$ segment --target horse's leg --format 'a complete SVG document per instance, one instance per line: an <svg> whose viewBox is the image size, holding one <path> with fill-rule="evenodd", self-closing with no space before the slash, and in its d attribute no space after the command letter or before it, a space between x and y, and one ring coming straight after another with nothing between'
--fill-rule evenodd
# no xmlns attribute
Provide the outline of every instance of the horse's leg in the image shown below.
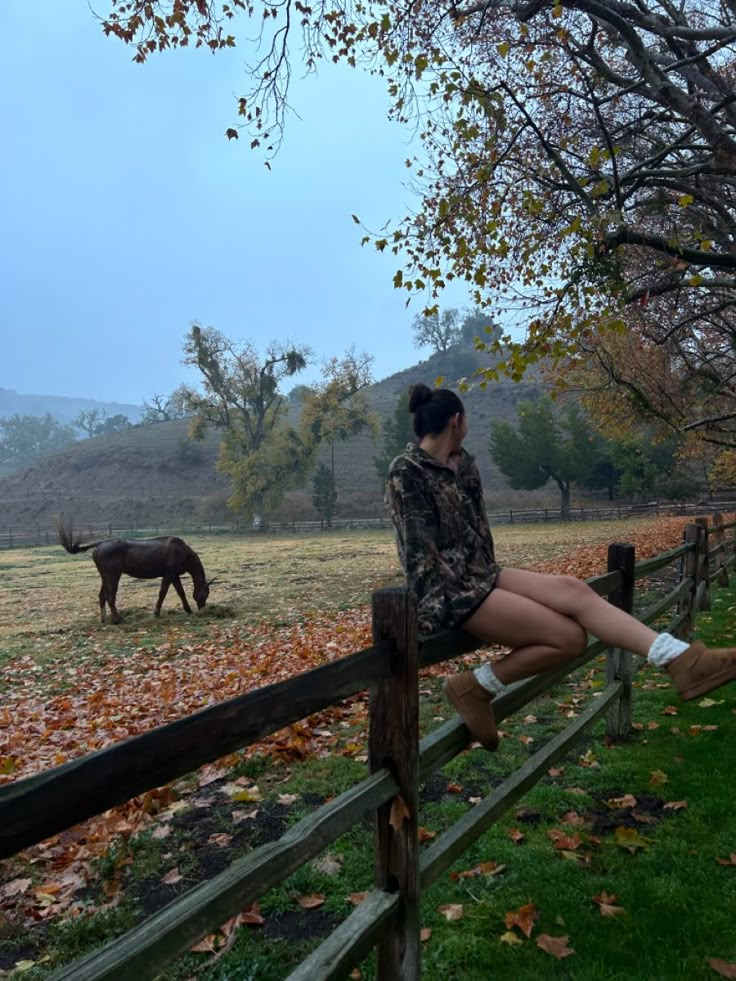
<svg viewBox="0 0 736 981"><path fill-rule="evenodd" d="M121 623L121 618L117 610L116 603L116 598L117 590L120 578L120 573L112 575L108 580L107 585L107 599L110 609L112 622L116 624Z"/></svg>
<svg viewBox="0 0 736 981"><path fill-rule="evenodd" d="M183 608L187 614L191 614L192 612L191 608L187 600L180 578L176 576L172 578L172 583L182 603Z"/></svg>
<svg viewBox="0 0 736 981"><path fill-rule="evenodd" d="M100 613L101 623L104 624L105 622L105 610L106 596L107 598L105 583L103 578L102 583L99 592L99 597Z"/></svg>
<svg viewBox="0 0 736 981"><path fill-rule="evenodd" d="M161 608L170 585L171 581L167 576L163 576L161 585L156 605L154 609L154 614L156 617L160 617Z"/></svg>

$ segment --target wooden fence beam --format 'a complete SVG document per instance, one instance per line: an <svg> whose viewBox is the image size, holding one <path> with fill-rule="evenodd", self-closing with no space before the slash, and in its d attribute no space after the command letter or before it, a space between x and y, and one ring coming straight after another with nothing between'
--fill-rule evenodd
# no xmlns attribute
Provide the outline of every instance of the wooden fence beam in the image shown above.
<svg viewBox="0 0 736 981"><path fill-rule="evenodd" d="M407 589L381 589L373 594L373 636L375 645L388 641L393 645L389 677L379 682L370 690L369 766L372 772L385 768L394 774L400 792L393 801L377 809L375 829L375 883L377 889L389 893L398 892L400 900L396 913L386 926L377 947L377 976L382 981L420 981L420 932L418 834L419 784L418 671L417 605Z"/></svg>
<svg viewBox="0 0 736 981"><path fill-rule="evenodd" d="M388 919L396 913L399 903L399 894L372 891L366 898L288 977L285 981L341 981L375 946Z"/></svg>
<svg viewBox="0 0 736 981"><path fill-rule="evenodd" d="M698 580L698 567L700 551L700 542L703 535L702 527L690 523L685 526L683 533L684 544L688 546L688 550L682 557L680 576L681 583L692 580L692 586L680 600L679 612L682 616L682 622L678 632L678 637L691 642L694 630L695 610L694 598L695 598Z"/></svg>
<svg viewBox="0 0 736 981"><path fill-rule="evenodd" d="M709 537L709 522L707 516L695 517L695 522L703 531L700 547L700 571L698 581L699 586L701 582L705 583L701 601L695 612L702 610L708 611L711 609L710 590L710 582Z"/></svg>
<svg viewBox="0 0 736 981"><path fill-rule="evenodd" d="M713 513L713 535L716 546L721 547L715 562L716 568L712 571L713 578L719 586L729 586L729 578L726 563L727 556L726 551L726 536L724 528L723 515L719 512Z"/></svg>
<svg viewBox="0 0 736 981"><path fill-rule="evenodd" d="M607 679L609 683L619 680L622 682L621 695L616 701L612 702L607 715L607 736L611 739L622 739L628 736L631 730L632 716L632 680L633 676L632 653L621 648L610 648L607 657ZM608 572L617 571L621 572L621 586L609 595L609 603L627 613L633 614L634 604L635 572L635 548L632 544L614 543L608 547Z"/></svg>

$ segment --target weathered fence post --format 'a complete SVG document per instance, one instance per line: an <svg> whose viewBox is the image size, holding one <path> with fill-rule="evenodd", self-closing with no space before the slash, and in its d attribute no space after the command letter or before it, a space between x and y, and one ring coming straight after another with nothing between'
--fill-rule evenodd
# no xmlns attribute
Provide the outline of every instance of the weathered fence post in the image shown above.
<svg viewBox="0 0 736 981"><path fill-rule="evenodd" d="M698 584L701 580L705 582L705 586L701 601L698 609L707 611L711 609L710 594L710 572L709 549L709 526L708 517L695 517L695 523L703 529L703 539L701 543L702 552L700 560Z"/></svg>
<svg viewBox="0 0 736 981"><path fill-rule="evenodd" d="M686 615L677 632L681 639L691 641L693 632L696 612L694 600L697 592L699 577L698 571L701 547L700 543L703 537L703 529L698 525L689 523L685 527L683 534L684 543L691 545L692 549L682 557L680 581L693 578L693 585L690 591L683 596L679 603L679 612Z"/></svg>
<svg viewBox="0 0 736 981"><path fill-rule="evenodd" d="M418 651L416 606L413 597L404 588L386 588L373 593L373 643L389 639L393 645L390 676L370 690L369 766L372 773L386 766L394 775L400 790L400 795L377 810L375 828L375 879L377 888L390 892L399 892L401 901L396 915L386 929L377 947L377 976L380 981L417 981L420 977L420 926L418 840L419 757L418 698Z"/></svg>
<svg viewBox="0 0 736 981"><path fill-rule="evenodd" d="M610 705L607 716L607 737L614 739L625 738L631 732L632 716L632 697L633 657L631 652L618 648L610 648L607 657L607 683L621 679L623 686L620 697ZM614 543L608 547L608 572L620 571L622 579L621 585L609 597L609 603L628 613L633 613L635 578L635 548L632 544Z"/></svg>
<svg viewBox="0 0 736 981"><path fill-rule="evenodd" d="M715 568L712 575L714 580L721 586L729 586L729 578L727 568L726 534L723 525L723 515L719 512L713 513L713 536L716 545L719 549L718 553L715 559Z"/></svg>

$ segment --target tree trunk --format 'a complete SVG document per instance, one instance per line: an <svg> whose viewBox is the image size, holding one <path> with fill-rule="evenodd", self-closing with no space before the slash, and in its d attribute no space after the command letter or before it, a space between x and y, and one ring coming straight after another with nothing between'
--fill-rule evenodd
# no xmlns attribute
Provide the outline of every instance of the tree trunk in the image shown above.
<svg viewBox="0 0 736 981"><path fill-rule="evenodd" d="M570 514L570 489L571 481L563 481L559 478L555 476L554 478L560 490L561 496L561 516L562 520L569 520Z"/></svg>

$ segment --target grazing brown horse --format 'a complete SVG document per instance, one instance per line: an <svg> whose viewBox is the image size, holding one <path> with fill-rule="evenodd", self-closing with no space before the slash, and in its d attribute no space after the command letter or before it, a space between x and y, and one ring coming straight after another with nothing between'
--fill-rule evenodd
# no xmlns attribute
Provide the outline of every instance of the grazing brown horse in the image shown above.
<svg viewBox="0 0 736 981"><path fill-rule="evenodd" d="M119 623L121 619L116 607L116 595L121 574L140 579L163 578L153 615L158 617L169 586L173 585L187 614L192 613L179 576L188 573L194 583L193 597L199 610L205 606L213 580L207 581L201 560L191 547L178 537L159 537L141 540L108 539L82 545L75 537L71 526L66 526L61 518L56 524L60 542L67 552L72 554L94 549L92 556L102 580L99 596L101 622L105 623L105 602L109 605L112 623Z"/></svg>

